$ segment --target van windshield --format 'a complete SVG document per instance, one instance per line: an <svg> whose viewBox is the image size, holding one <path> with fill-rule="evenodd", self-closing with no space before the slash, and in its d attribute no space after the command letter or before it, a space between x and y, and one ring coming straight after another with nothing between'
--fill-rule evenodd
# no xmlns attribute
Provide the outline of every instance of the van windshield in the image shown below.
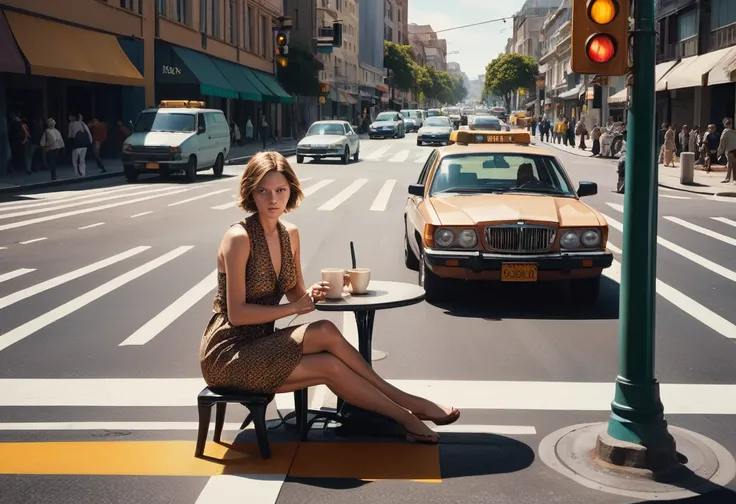
<svg viewBox="0 0 736 504"><path fill-rule="evenodd" d="M150 132L195 132L195 117L193 114L177 113L161 113L157 111L150 112L142 112L138 118L134 128L134 133L141 132L145 133Z"/></svg>

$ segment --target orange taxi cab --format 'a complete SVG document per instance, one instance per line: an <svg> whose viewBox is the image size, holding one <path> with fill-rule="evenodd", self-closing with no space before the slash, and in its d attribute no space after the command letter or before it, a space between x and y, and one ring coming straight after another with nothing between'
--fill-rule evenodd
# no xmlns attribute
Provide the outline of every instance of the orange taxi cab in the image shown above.
<svg viewBox="0 0 736 504"><path fill-rule="evenodd" d="M608 225L604 217L579 198L597 194L597 183L583 182L575 189L559 160L548 150L531 146L529 132L461 131L452 132L451 145L433 150L424 166L416 183L409 186L409 196L405 210L405 262L407 267L419 271L419 284L424 287L428 300L438 300L448 293L446 282L450 280L479 280L513 282L570 281L572 298L585 302L594 301L598 296L602 271L612 265L613 255L607 249Z"/></svg>

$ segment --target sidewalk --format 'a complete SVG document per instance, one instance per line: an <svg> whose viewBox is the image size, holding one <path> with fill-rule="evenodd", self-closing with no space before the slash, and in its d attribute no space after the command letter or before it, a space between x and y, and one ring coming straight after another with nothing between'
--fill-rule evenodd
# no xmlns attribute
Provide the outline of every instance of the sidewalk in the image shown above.
<svg viewBox="0 0 736 504"><path fill-rule="evenodd" d="M727 183L721 183L725 177L726 167L721 165L714 166L711 173L704 172L702 165L696 165L692 185L680 184L680 175L679 158L675 157L676 168L666 167L662 164L659 165L658 185L666 188L701 194L736 197L736 186L735 182ZM591 158L591 151L592 141L586 140L587 151L578 148L550 142L541 142L537 137L532 143L538 146L547 146L581 157ZM615 158L595 158L599 159L607 159L618 164L619 158ZM576 137L576 145L579 145L579 137Z"/></svg>
<svg viewBox="0 0 736 504"><path fill-rule="evenodd" d="M102 159L108 173L101 173L95 161L91 159L86 160L86 177L77 177L71 164L57 164L57 180L50 180L50 171L39 171L28 174L21 172L10 173L0 178L0 193L15 191L21 189L28 189L59 186L93 180L122 176L124 171L120 158ZM245 163L251 156L263 149L260 143L253 143L243 146L232 146L226 164L236 164ZM298 140L288 139L283 139L276 144L268 143L267 149L277 150L285 155L294 154Z"/></svg>

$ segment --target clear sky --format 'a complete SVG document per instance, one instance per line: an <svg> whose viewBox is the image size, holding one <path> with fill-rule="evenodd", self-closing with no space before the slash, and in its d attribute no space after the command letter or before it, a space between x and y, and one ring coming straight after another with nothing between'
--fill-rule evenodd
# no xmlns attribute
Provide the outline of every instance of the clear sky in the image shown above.
<svg viewBox="0 0 736 504"><path fill-rule="evenodd" d="M503 17L510 17L521 9L525 0L408 0L408 23L430 24L435 31ZM470 79L475 79L477 75L485 73L485 65L505 50L506 40L512 36L512 23L509 19L508 23L498 22L440 33L437 37L447 39L448 53L458 51L458 54L448 54L447 60L458 62Z"/></svg>

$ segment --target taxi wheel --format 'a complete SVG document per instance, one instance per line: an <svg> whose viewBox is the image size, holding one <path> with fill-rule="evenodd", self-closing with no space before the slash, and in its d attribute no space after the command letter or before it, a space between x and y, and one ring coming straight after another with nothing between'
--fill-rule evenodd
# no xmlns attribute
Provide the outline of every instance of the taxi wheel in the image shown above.
<svg viewBox="0 0 736 504"><path fill-rule="evenodd" d="M418 268L419 272L419 285L424 288L426 294L424 298L428 301L437 301L441 300L445 297L446 291L444 287L442 279L434 274L428 267L423 256L419 261L420 263Z"/></svg>
<svg viewBox="0 0 736 504"><path fill-rule="evenodd" d="M601 281L601 275L597 276L597 277L573 280L570 283L570 292L574 302L582 304L590 305L595 303L599 296Z"/></svg>
<svg viewBox="0 0 736 504"><path fill-rule="evenodd" d="M405 266L409 269L413 271L419 271L419 261L410 246L407 232L405 227L404 248L404 254Z"/></svg>

